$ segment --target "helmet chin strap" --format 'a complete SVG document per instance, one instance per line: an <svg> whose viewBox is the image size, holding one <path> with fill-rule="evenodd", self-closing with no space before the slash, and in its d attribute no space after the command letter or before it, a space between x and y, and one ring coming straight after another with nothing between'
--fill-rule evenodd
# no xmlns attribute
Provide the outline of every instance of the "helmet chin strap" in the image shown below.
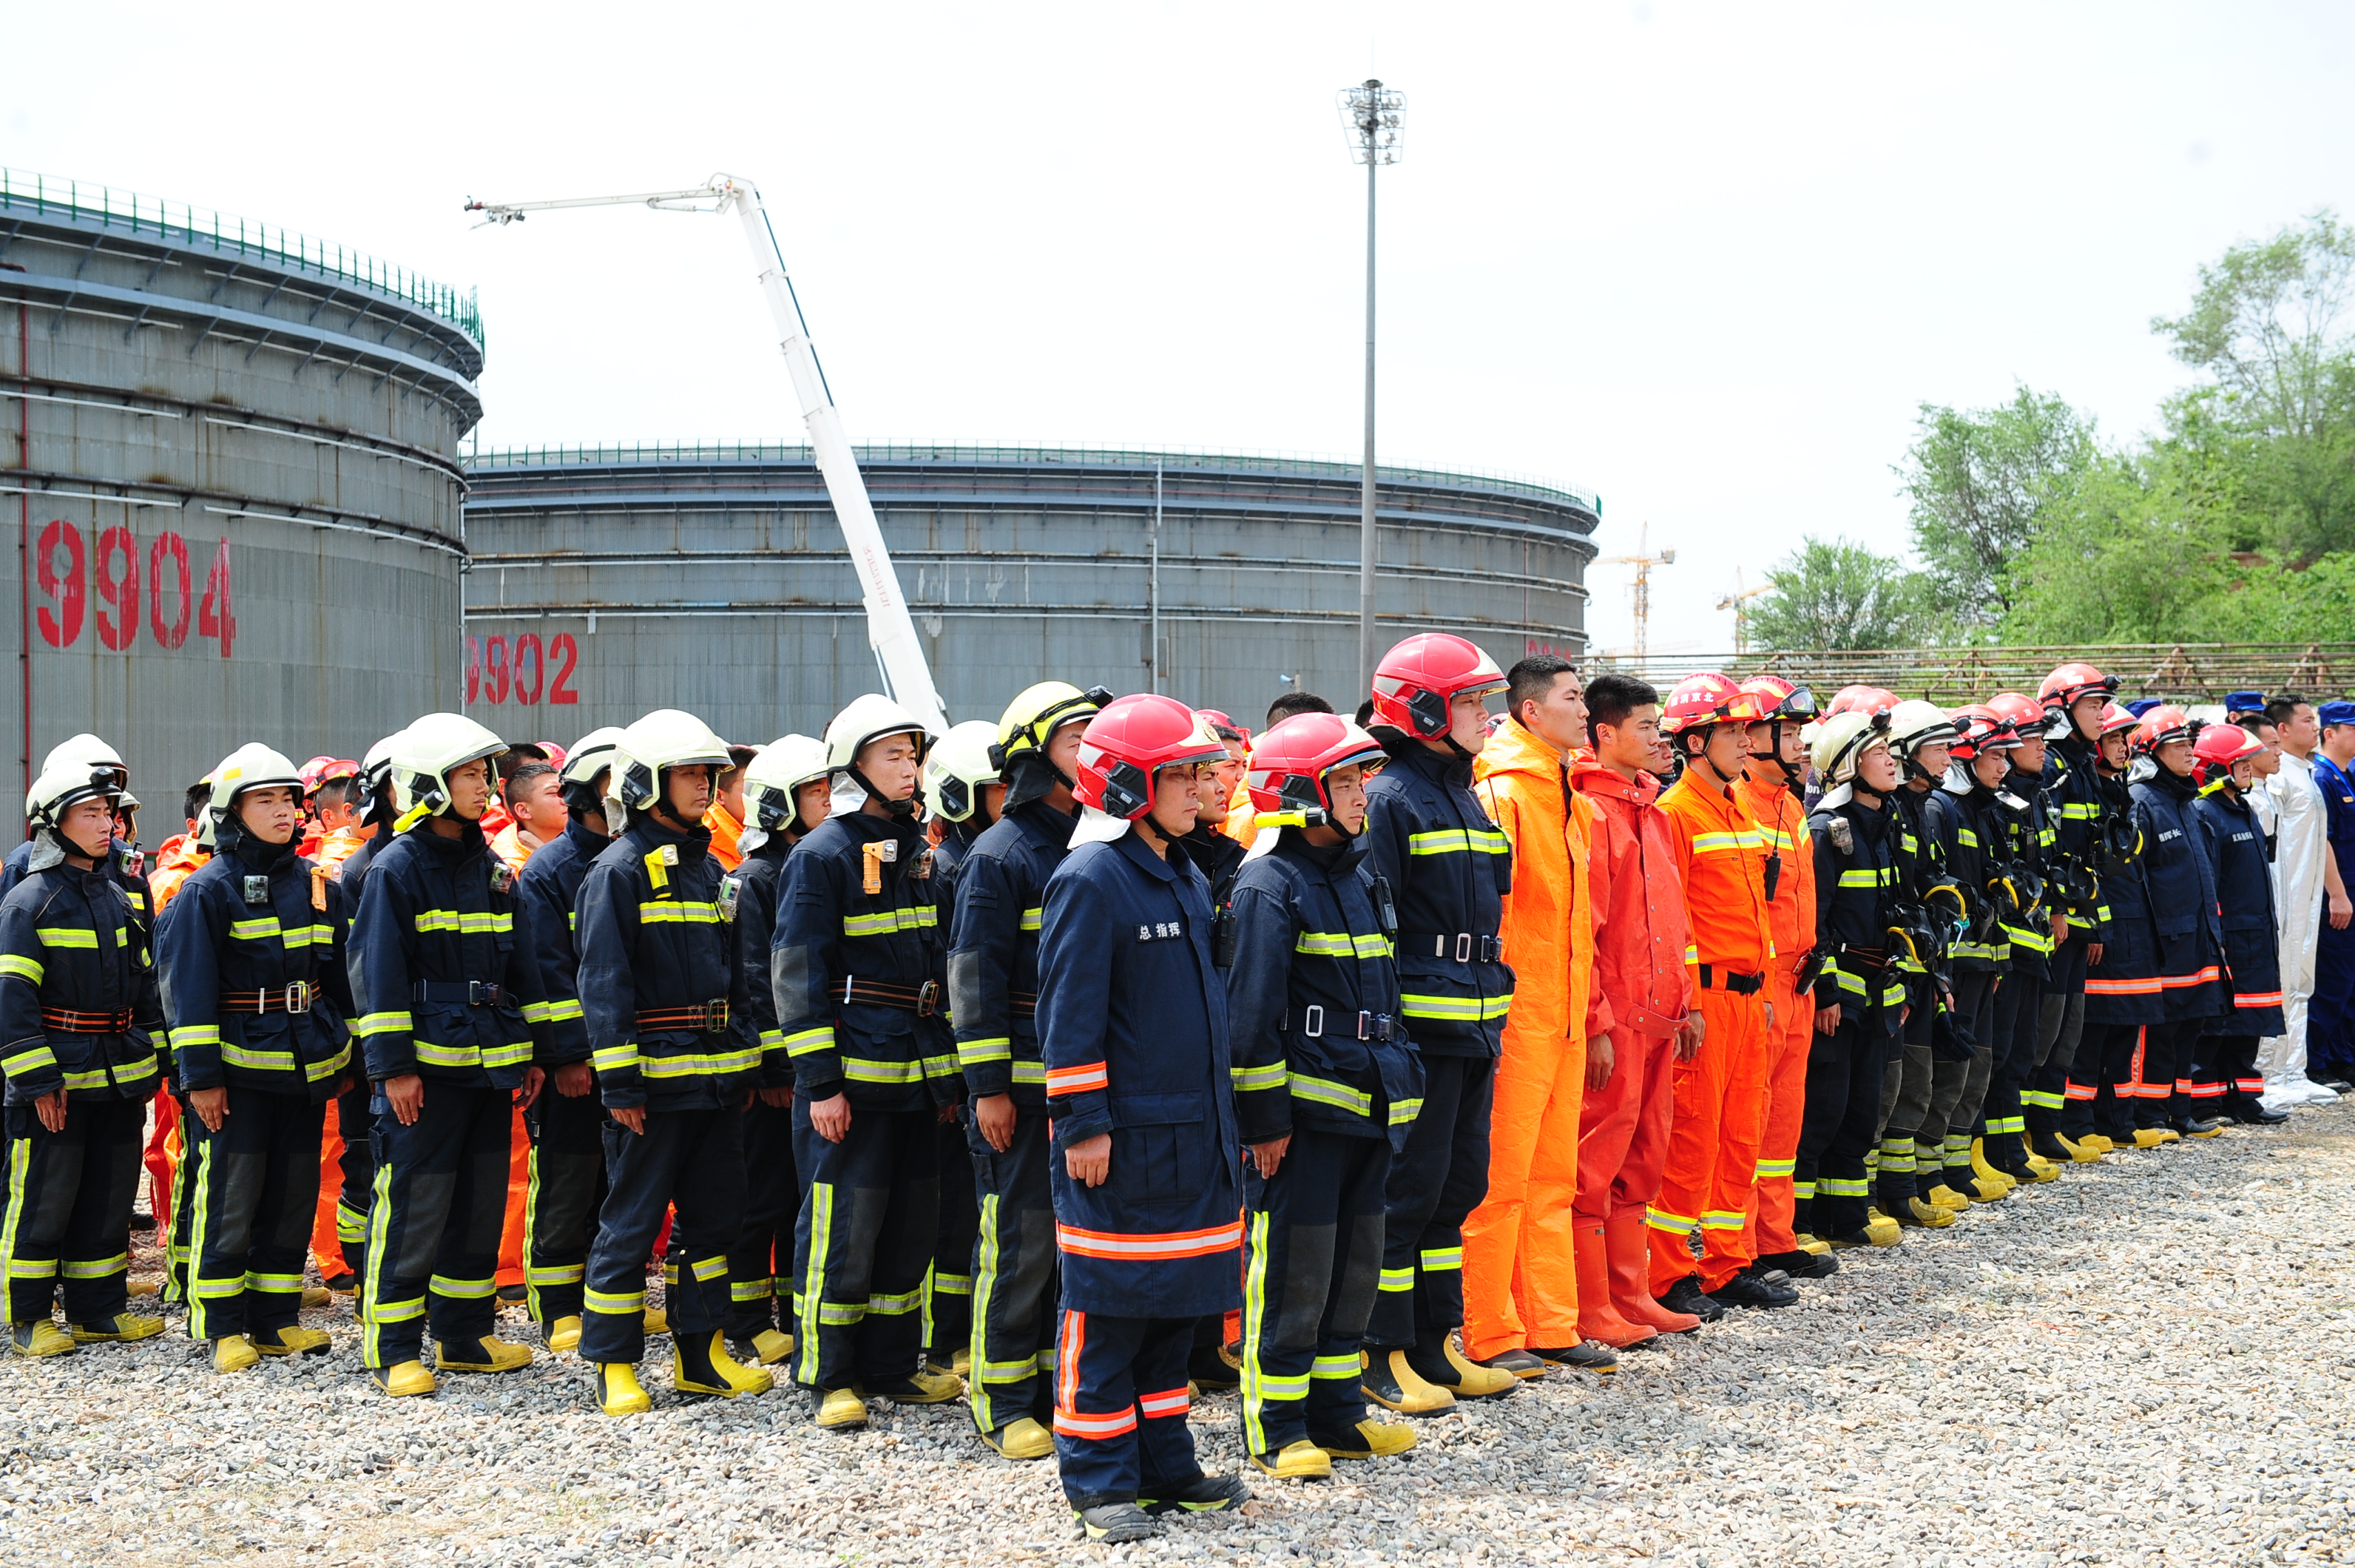
<svg viewBox="0 0 2355 1568"><path fill-rule="evenodd" d="M1711 773L1718 777L1721 784L1728 787L1742 776L1740 771L1729 775L1709 756L1709 741L1719 726L1712 724L1702 731L1703 745L1699 751L1688 753L1688 763L1698 762L1706 764Z"/></svg>
<svg viewBox="0 0 2355 1568"><path fill-rule="evenodd" d="M845 770L870 798L884 805L888 813L895 818L905 820L914 816L922 800L921 788L903 798L896 800L884 795L855 765Z"/></svg>

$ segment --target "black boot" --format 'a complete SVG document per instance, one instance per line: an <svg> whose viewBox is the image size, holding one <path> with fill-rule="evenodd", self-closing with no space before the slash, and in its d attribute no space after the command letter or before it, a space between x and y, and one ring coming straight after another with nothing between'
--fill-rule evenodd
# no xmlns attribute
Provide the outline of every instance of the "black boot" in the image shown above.
<svg viewBox="0 0 2355 1568"><path fill-rule="evenodd" d="M1724 1307L1702 1290L1699 1275L1689 1275L1673 1284L1668 1293L1656 1298L1664 1310L1699 1317L1705 1323L1715 1323L1724 1316Z"/></svg>
<svg viewBox="0 0 2355 1568"><path fill-rule="evenodd" d="M1709 1294L1710 1298L1728 1307L1775 1308L1796 1305L1800 1296L1789 1275L1779 1271L1761 1271L1753 1264L1745 1268Z"/></svg>
<svg viewBox="0 0 2355 1568"><path fill-rule="evenodd" d="M1578 1344L1559 1349L1531 1347L1529 1353L1548 1364L1604 1373L1615 1371L1618 1363L1615 1352L1611 1348L1594 1341L1584 1341Z"/></svg>
<svg viewBox="0 0 2355 1568"><path fill-rule="evenodd" d="M1250 1500L1252 1494L1247 1485L1237 1476L1213 1477L1201 1476L1182 1484L1152 1486L1152 1498L1140 1497L1137 1506L1153 1517L1178 1510L1191 1513L1220 1511Z"/></svg>
<svg viewBox="0 0 2355 1568"><path fill-rule="evenodd" d="M1827 1278L1839 1271L1839 1264L1836 1255L1829 1253L1817 1253L1797 1250L1760 1256L1753 1265L1762 1271L1770 1270L1782 1272L1795 1281Z"/></svg>
<svg viewBox="0 0 2355 1568"><path fill-rule="evenodd" d="M1188 1366L1188 1376L1200 1389L1207 1391L1234 1390L1240 1386L1241 1377L1239 1368L1223 1358L1221 1346L1198 1343L1190 1349Z"/></svg>
<svg viewBox="0 0 2355 1568"><path fill-rule="evenodd" d="M2290 1119L2287 1112L2268 1109L2255 1097L2243 1097L2232 1100L2226 1107L2227 1114L2233 1122L2243 1125L2277 1125Z"/></svg>

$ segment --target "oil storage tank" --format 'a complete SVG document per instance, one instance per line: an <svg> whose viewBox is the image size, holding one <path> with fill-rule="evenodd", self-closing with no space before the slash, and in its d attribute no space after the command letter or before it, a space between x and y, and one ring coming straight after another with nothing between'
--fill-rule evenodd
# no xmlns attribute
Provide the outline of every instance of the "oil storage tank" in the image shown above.
<svg viewBox="0 0 2355 1568"><path fill-rule="evenodd" d="M348 756L422 711L456 706L464 693L460 625L464 485L456 443L476 421L484 341L474 298L370 257L286 230L104 188L0 171L0 511L16 535L1 592L20 669L7 684L10 740L27 773L57 741L90 729L123 749L147 811L150 843L176 829L178 792L240 742L260 740L300 759L321 751Z"/></svg>
<svg viewBox="0 0 2355 1568"><path fill-rule="evenodd" d="M904 445L859 449L862 472L950 716L994 719L1015 692L1040 677L1164 692L1256 725L1272 698L1296 687L1355 707L1360 506L1357 464L1287 457L1100 450ZM793 729L814 733L850 698L881 688L855 574L820 475L806 448L751 444L486 450L467 459L466 709L502 731L559 740L666 705L693 709L733 739L761 741ZM1446 629L1473 637L1507 667L1528 652L1583 650L1584 572L1600 507L1591 494L1514 477L1384 468L1378 485L1383 635Z"/></svg>

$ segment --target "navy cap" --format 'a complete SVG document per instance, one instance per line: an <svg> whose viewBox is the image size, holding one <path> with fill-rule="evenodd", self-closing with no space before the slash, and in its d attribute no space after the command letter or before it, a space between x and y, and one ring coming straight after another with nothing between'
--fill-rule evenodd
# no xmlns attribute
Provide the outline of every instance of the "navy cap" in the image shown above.
<svg viewBox="0 0 2355 1568"><path fill-rule="evenodd" d="M2321 724L2326 727L2337 725L2355 725L2355 702L2341 699L2320 704L2318 714Z"/></svg>
<svg viewBox="0 0 2355 1568"><path fill-rule="evenodd" d="M2139 719L2151 709L2160 705L2162 699L2156 698L2141 698L2126 701L2122 705L2127 712Z"/></svg>
<svg viewBox="0 0 2355 1568"><path fill-rule="evenodd" d="M2261 712L2267 703L2264 693L2257 691L2238 691L2226 694L2222 703L2229 714Z"/></svg>

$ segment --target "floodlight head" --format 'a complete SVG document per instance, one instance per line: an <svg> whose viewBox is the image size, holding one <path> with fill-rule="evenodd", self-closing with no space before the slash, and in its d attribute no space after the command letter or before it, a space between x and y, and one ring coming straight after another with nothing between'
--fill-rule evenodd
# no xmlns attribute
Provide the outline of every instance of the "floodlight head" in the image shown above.
<svg viewBox="0 0 2355 1568"><path fill-rule="evenodd" d="M1388 165L1400 162L1402 155L1402 113L1407 102L1402 93L1384 88L1379 80L1369 79L1359 87L1342 90L1336 99L1354 162L1362 165Z"/></svg>

